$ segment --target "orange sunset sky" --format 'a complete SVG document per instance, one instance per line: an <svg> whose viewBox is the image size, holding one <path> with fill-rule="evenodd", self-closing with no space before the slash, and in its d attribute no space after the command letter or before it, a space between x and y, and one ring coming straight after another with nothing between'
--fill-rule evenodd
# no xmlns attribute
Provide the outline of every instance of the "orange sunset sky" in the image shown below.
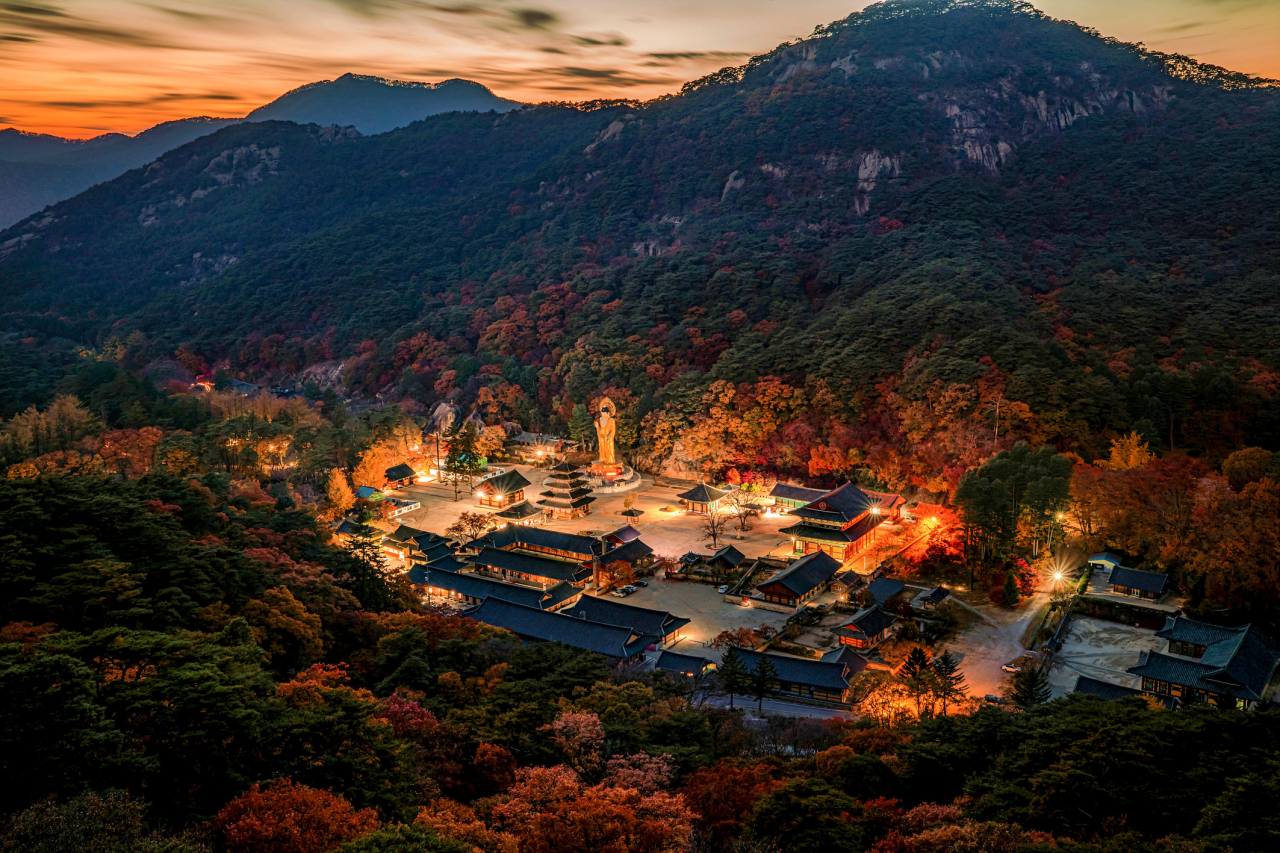
<svg viewBox="0 0 1280 853"><path fill-rule="evenodd" d="M610 96L649 98L678 89L683 82L754 55L869 4L853 0L441 0L49 0L0 0L0 125L79 138L112 131L135 133L162 121L196 115L240 116L297 86L351 72L425 82L457 77L480 81L501 96L524 101L579 100ZM1280 77L1280 0L1039 0L1035 5L1054 17L1070 19L1120 39L1265 77Z"/></svg>

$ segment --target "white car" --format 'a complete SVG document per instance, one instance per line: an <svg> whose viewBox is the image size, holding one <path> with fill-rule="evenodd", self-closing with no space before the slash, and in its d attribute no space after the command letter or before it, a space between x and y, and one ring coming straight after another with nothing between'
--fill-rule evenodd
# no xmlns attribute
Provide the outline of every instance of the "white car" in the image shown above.
<svg viewBox="0 0 1280 853"><path fill-rule="evenodd" d="M1009 673L1017 673L1021 672L1021 668L1017 666L1010 664L1001 665L1002 671Z"/></svg>
<svg viewBox="0 0 1280 853"><path fill-rule="evenodd" d="M723 594L727 593L729 589L728 584L719 586L717 591L719 594Z"/></svg>

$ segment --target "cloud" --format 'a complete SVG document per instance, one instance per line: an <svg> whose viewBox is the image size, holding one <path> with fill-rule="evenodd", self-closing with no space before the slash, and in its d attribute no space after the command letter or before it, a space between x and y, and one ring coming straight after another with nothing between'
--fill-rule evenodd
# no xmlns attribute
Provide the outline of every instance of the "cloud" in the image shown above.
<svg viewBox="0 0 1280 853"><path fill-rule="evenodd" d="M13 34L0 34L0 41L16 42L21 43L34 43L39 40L32 37Z"/></svg>
<svg viewBox="0 0 1280 853"><path fill-rule="evenodd" d="M631 44L630 40L619 34L612 34L611 33L594 35L578 36L572 36L573 41L578 45L589 47L608 46L627 46Z"/></svg>
<svg viewBox="0 0 1280 853"><path fill-rule="evenodd" d="M84 19L70 16L56 8L25 3L0 3L0 26L40 34L62 36L103 44L145 48L179 48L179 45L167 42L151 34L143 32L106 26Z"/></svg>
<svg viewBox="0 0 1280 853"><path fill-rule="evenodd" d="M559 17L552 12L534 8L511 10L511 15L518 25L523 28L533 30L546 30L551 28L559 21Z"/></svg>
<svg viewBox="0 0 1280 853"><path fill-rule="evenodd" d="M548 73L603 82L611 85L627 87L668 83L669 78L635 76L625 71L610 68L606 69L591 68L572 66L567 66L554 69L544 69Z"/></svg>

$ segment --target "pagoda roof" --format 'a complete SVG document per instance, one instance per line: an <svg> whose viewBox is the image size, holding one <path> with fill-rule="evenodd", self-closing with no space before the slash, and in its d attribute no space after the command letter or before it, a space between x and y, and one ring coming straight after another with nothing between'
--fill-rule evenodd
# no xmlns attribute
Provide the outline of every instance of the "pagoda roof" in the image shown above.
<svg viewBox="0 0 1280 853"><path fill-rule="evenodd" d="M589 487L578 487L580 488L549 489L540 493L540 496L574 500L591 494L591 490Z"/></svg>
<svg viewBox="0 0 1280 853"><path fill-rule="evenodd" d="M544 507L552 507L566 509L574 509L588 505L597 499L590 496L583 496L576 498L552 496L537 502Z"/></svg>
<svg viewBox="0 0 1280 853"><path fill-rule="evenodd" d="M575 466L570 463L562 460L554 466L548 469L551 474L564 473L575 473L579 471L579 466Z"/></svg>
<svg viewBox="0 0 1280 853"><path fill-rule="evenodd" d="M713 503L723 498L734 490L721 490L704 483L700 483L688 491L678 494L677 498L685 500L691 503Z"/></svg>

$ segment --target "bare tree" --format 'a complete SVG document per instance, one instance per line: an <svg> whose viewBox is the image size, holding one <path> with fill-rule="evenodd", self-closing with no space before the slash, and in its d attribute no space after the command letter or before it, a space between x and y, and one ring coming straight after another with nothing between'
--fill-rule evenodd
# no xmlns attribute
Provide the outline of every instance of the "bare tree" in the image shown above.
<svg viewBox="0 0 1280 853"><path fill-rule="evenodd" d="M745 533L753 529L749 519L758 515L758 510L753 502L753 496L742 489L737 489L729 494L725 499L733 518L737 523L739 534L737 538L741 539Z"/></svg>
<svg viewBox="0 0 1280 853"><path fill-rule="evenodd" d="M731 518L716 505L711 505L704 517L700 530L706 535L714 550L718 550L720 540L730 519Z"/></svg>
<svg viewBox="0 0 1280 853"><path fill-rule="evenodd" d="M485 513L464 511L455 523L446 529L446 534L452 537L459 538L466 537L467 543L473 541L497 526L494 516Z"/></svg>

